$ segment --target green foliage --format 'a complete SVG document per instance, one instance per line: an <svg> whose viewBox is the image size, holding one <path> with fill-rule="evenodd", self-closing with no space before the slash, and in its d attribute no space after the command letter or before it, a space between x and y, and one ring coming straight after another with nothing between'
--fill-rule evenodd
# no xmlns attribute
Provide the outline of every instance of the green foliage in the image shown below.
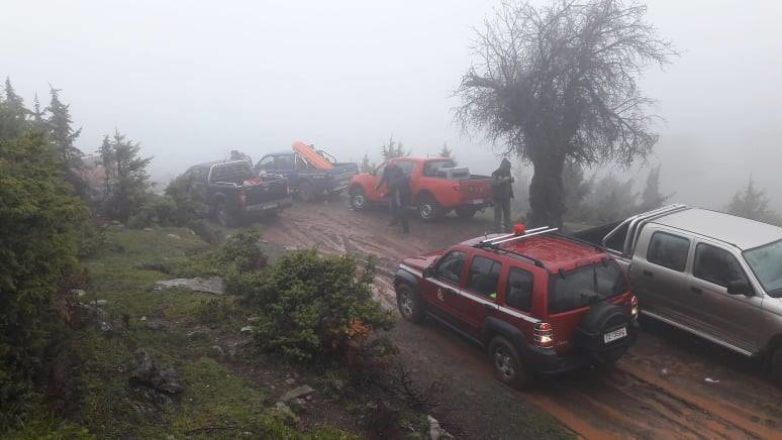
<svg viewBox="0 0 782 440"><path fill-rule="evenodd" d="M81 128L74 130L72 126L73 122L71 118L69 107L60 100L59 94L61 90L50 87L50 105L44 110L50 114L42 125L46 130L48 138L58 153L65 180L69 182L78 195L85 196L88 192L88 185L81 176L80 171L83 166L82 158L83 154L74 144L81 132Z"/></svg>
<svg viewBox="0 0 782 440"><path fill-rule="evenodd" d="M103 212L107 217L125 222L132 216L138 214L142 207L149 197L149 177L147 173L147 168L152 158L139 158L140 144L125 139L127 138L118 131L111 137L105 136L100 151L106 178L105 183L106 187L103 204Z"/></svg>
<svg viewBox="0 0 782 440"><path fill-rule="evenodd" d="M578 209L569 213L568 220L582 223L596 225L619 220L638 212L638 205L637 194L633 189L633 178L622 182L614 174L609 174L591 184L593 190L585 197L583 202Z"/></svg>
<svg viewBox="0 0 782 440"><path fill-rule="evenodd" d="M444 143L441 149L438 154L439 157L450 158L454 159L452 150L448 147L446 143Z"/></svg>
<svg viewBox="0 0 782 440"><path fill-rule="evenodd" d="M261 318L255 331L256 341L260 349L266 352L278 353L289 359L297 361L311 361L343 357L350 349L351 344L360 344L375 330L388 330L392 325L391 315L381 309L372 297L372 282L374 275L374 264L370 260L359 274L356 261L350 256L319 256L314 250L291 253L283 257L273 266L262 272L251 273L242 277L229 289L229 293L241 294L249 304L256 308Z"/></svg>
<svg viewBox="0 0 782 440"><path fill-rule="evenodd" d="M659 183L661 165L656 166L658 167L651 169L647 177L646 185L641 195L641 203L639 207L639 211L648 211L663 206L673 194L666 195L660 194Z"/></svg>
<svg viewBox="0 0 782 440"><path fill-rule="evenodd" d="M370 162L370 160L368 156L368 154L365 154L360 165L360 172L363 173L371 173L376 168L376 164Z"/></svg>
<svg viewBox="0 0 782 440"><path fill-rule="evenodd" d="M258 245L260 238L258 231L247 231L232 235L226 239L224 243L214 250L194 256L173 271L180 276L220 276L225 277L229 287L239 275L265 268L267 259L262 250Z"/></svg>
<svg viewBox="0 0 782 440"><path fill-rule="evenodd" d="M742 190L738 190L734 195L730 203L725 207L725 211L731 214L759 221L775 224L782 224L781 217L769 208L769 201L765 189L756 187L752 178L750 178L746 187Z"/></svg>
<svg viewBox="0 0 782 440"><path fill-rule="evenodd" d="M182 219L189 221L204 217L208 212L208 206L199 200L192 197L190 190L192 179L192 175L185 174L178 177L170 182L165 191L166 196L172 198Z"/></svg>
<svg viewBox="0 0 782 440"><path fill-rule="evenodd" d="M6 411L8 406L20 398L35 373L39 371L50 331L54 322L51 305L53 296L60 286L61 280L77 267L77 225L86 221L86 212L82 204L71 196L61 177L61 164L56 153L46 141L42 133L30 133L11 141L0 141L0 293L0 398L0 412Z"/></svg>
<svg viewBox="0 0 782 440"><path fill-rule="evenodd" d="M402 143L394 141L392 136L387 143L381 146L381 155L384 161L399 157L409 156L412 152L409 150L405 150Z"/></svg>

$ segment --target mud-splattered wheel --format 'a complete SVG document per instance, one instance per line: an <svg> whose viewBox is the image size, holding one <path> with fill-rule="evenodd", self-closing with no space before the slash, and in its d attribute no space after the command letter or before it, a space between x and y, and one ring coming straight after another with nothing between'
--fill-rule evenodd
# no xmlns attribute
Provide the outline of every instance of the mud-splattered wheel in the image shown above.
<svg viewBox="0 0 782 440"><path fill-rule="evenodd" d="M436 220L442 217L444 213L443 209L434 197L428 194L423 194L420 198L417 205L417 211L420 219L427 222Z"/></svg>
<svg viewBox="0 0 782 440"><path fill-rule="evenodd" d="M232 213L230 211L224 201L219 201L215 207L215 219L221 226L229 228L235 227L237 224L236 216Z"/></svg>
<svg viewBox="0 0 782 440"><path fill-rule="evenodd" d="M350 190L349 194L349 198L350 204L353 209L357 211L363 210L367 208L368 203L365 192L361 187L355 187Z"/></svg>
<svg viewBox="0 0 782 440"><path fill-rule="evenodd" d="M489 347L489 354L495 370L495 374L500 381L515 388L521 389L529 386L530 382L530 377L520 358L518 353L509 340L501 336L496 336L491 341Z"/></svg>
<svg viewBox="0 0 782 440"><path fill-rule="evenodd" d="M402 283L396 286L396 293L398 309L403 318L414 323L419 323L423 321L425 317L424 305L419 295L407 284Z"/></svg>

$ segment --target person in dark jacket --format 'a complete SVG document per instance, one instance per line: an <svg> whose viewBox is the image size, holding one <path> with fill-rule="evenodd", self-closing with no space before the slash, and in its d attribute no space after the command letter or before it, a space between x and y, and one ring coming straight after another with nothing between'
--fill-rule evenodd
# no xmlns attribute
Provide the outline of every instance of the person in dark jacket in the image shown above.
<svg viewBox="0 0 782 440"><path fill-rule="evenodd" d="M511 162L505 157L501 163L498 169L493 172L491 183L494 206L494 224L496 232L505 232L509 231L511 226L510 211L510 204L513 197L513 190L512 185L514 180L511 174Z"/></svg>
<svg viewBox="0 0 782 440"><path fill-rule="evenodd" d="M403 232L409 233L409 225L406 211L410 200L410 187L409 178L400 166L394 163L389 163L384 170L381 179L376 187L378 189L385 185L388 189L388 194L390 198L390 211L392 219L388 226L396 225L401 222L402 226Z"/></svg>

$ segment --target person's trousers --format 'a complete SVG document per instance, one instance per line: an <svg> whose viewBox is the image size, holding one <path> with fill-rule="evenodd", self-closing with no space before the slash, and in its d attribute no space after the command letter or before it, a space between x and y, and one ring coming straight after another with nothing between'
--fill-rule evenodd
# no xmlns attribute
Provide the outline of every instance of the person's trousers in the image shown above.
<svg viewBox="0 0 782 440"><path fill-rule="evenodd" d="M407 217L407 208L399 192L395 192L392 197L391 204L391 212L393 221L396 222L401 223L404 232L409 232L409 225Z"/></svg>
<svg viewBox="0 0 782 440"><path fill-rule="evenodd" d="M494 226L496 232L508 232L511 227L510 199L503 200L494 200Z"/></svg>

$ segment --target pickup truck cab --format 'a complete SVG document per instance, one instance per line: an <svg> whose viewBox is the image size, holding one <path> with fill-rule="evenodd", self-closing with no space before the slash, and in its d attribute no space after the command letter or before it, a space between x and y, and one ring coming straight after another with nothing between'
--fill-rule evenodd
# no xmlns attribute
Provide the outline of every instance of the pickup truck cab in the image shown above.
<svg viewBox="0 0 782 440"><path fill-rule="evenodd" d="M765 354L775 378L782 381L782 228L719 212L680 205L672 205L637 215L620 222L581 232L575 236L603 245L627 269L638 298L643 314L701 337L745 356L758 357Z"/></svg>
<svg viewBox="0 0 782 440"><path fill-rule="evenodd" d="M487 349L498 378L509 385L523 387L531 383L534 374L555 374L595 364L612 365L627 349L636 338L637 302L630 290L624 273L615 261L599 248L556 233L556 229L540 228L526 231L518 224L513 234L493 235L468 240L446 249L404 259L396 272L394 283L399 311L405 319L418 323L428 316L440 322Z"/></svg>
<svg viewBox="0 0 782 440"><path fill-rule="evenodd" d="M324 169L318 168L296 151L281 151L263 156L255 166L256 172L283 175L287 180L292 192L298 196L302 201L309 202L323 196L331 197L339 195L348 187L350 180L358 171L356 163L340 163L323 151L318 152L332 164L331 169Z"/></svg>
<svg viewBox="0 0 782 440"><path fill-rule="evenodd" d="M437 220L453 209L461 218L471 218L478 211L483 209L491 204L491 192L490 177L473 175L465 168L457 168L455 162L448 158L425 158L402 157L392 159L382 164L370 173L361 173L351 179L349 193L351 207L355 210L362 210L373 204L385 204L389 202L386 188L376 188L386 166L391 163L397 164L409 176L411 188L411 202L416 209L419 217L425 221Z"/></svg>
<svg viewBox="0 0 782 440"><path fill-rule="evenodd" d="M248 218L272 215L291 205L291 199L285 179L275 175L257 176L248 161L235 161L203 163L189 168L182 176L187 183L186 190L190 197L208 206L210 212L221 225L231 227Z"/></svg>

